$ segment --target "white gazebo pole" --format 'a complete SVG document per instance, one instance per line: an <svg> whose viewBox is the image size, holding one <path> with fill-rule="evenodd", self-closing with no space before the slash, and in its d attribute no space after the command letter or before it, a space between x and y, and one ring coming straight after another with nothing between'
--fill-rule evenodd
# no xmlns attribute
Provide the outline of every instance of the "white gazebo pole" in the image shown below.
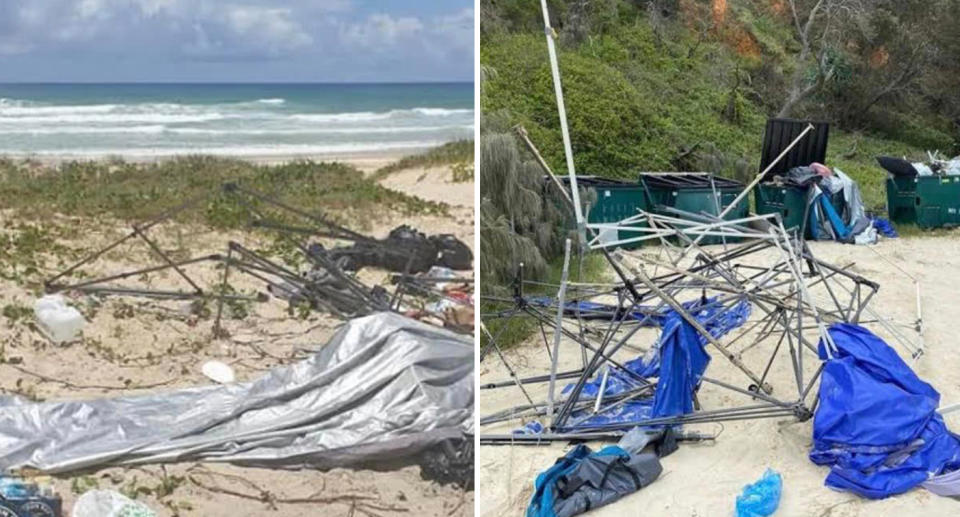
<svg viewBox="0 0 960 517"><path fill-rule="evenodd" d="M577 226L581 244L585 242L585 222L579 197L579 193L568 126L556 51L554 39L554 32L550 24L549 14L546 0L541 0L545 32L554 86L557 102L569 179Z"/></svg>

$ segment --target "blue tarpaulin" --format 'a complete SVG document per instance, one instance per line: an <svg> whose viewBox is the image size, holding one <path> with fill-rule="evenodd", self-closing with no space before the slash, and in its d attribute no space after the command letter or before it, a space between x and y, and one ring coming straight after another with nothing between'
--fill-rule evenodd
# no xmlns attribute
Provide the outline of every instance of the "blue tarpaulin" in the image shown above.
<svg viewBox="0 0 960 517"><path fill-rule="evenodd" d="M835 324L828 330L836 346L830 359L823 339L819 346L820 359L826 361L821 380L818 405L814 418L814 445L809 457L815 464L832 466L825 484L834 489L853 492L869 498L883 498L907 491L935 476L960 468L960 438L948 431L937 409L941 397L933 387L921 380L885 342L863 327L851 324Z"/></svg>

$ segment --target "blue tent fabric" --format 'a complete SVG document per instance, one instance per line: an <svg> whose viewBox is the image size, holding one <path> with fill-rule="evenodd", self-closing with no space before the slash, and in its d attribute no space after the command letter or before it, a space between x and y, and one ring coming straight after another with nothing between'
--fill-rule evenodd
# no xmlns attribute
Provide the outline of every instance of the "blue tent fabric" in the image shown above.
<svg viewBox="0 0 960 517"><path fill-rule="evenodd" d="M814 463L832 467L824 483L831 488L856 493L867 498L883 498L910 490L930 478L960 468L960 438L948 431L937 409L941 397L934 388L920 379L884 341L863 327L851 324L834 324L828 331L836 346L830 359L822 339L819 345L819 357L826 362L821 379L818 406L814 417L813 448L809 457Z"/></svg>
<svg viewBox="0 0 960 517"><path fill-rule="evenodd" d="M579 316L585 320L598 319L609 320L612 315L616 314L622 317L625 307L588 301L571 300L564 303L564 316ZM661 309L658 313L652 306L641 306L641 308L630 313L626 319L640 321L643 326L661 326L667 309ZM528 304L544 308L555 307L557 302L557 298L542 296L526 298Z"/></svg>
<svg viewBox="0 0 960 517"><path fill-rule="evenodd" d="M693 396L711 359L704 346L708 341L676 312L670 309L663 318L663 330L651 358L640 357L623 364L635 374L647 379L659 378L653 399L639 399L621 404L611 411L603 412L585 419L575 426L568 426L565 430L581 430L631 422L641 424L647 419L686 414L693 411ZM751 313L751 305L745 299L729 308L711 299L686 302L684 306L716 339L743 325ZM603 396L613 396L638 387L639 383L634 377L616 368L610 368ZM581 393L583 398L596 398L603 380L602 372L585 385ZM587 415L586 409L572 414L574 420ZM565 395L573 388L573 384L568 384L563 391Z"/></svg>
<svg viewBox="0 0 960 517"><path fill-rule="evenodd" d="M821 191L816 190L809 213L809 226L811 231L811 235L818 240L827 240L834 239L843 241L849 239L851 235L851 228L847 227L843 221L843 218L837 212L827 195ZM821 230L824 223L828 223L834 234L831 234L827 229ZM826 221L822 221L825 217Z"/></svg>
<svg viewBox="0 0 960 517"><path fill-rule="evenodd" d="M838 214L830 201L825 194L821 194L818 198L819 203L823 211L837 235L839 240L847 240L850 236L850 230L844 223L842 217Z"/></svg>
<svg viewBox="0 0 960 517"><path fill-rule="evenodd" d="M651 416L655 418L687 414L693 411L693 394L699 385L710 360L699 332L678 314L674 313L669 316L661 340L659 381L655 393Z"/></svg>

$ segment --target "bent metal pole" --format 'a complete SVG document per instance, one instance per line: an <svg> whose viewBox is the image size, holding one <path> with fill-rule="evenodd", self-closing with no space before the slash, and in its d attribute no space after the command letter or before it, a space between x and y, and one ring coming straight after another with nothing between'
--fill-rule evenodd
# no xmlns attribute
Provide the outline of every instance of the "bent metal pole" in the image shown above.
<svg viewBox="0 0 960 517"><path fill-rule="evenodd" d="M558 62L554 40L554 32L550 24L548 8L546 0L541 0L544 23L545 34L548 50L561 127L571 192L579 235L581 243L586 242L585 236L584 219L581 206L571 144L568 127L559 71Z"/></svg>

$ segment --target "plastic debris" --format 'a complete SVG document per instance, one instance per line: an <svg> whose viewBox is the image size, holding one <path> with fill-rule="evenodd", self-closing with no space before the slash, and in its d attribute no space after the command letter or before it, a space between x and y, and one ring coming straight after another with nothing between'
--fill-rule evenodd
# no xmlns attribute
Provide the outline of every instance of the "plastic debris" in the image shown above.
<svg viewBox="0 0 960 517"><path fill-rule="evenodd" d="M34 309L35 315L41 327L51 340L58 344L62 344L77 339L85 323L83 316L73 307L69 306L61 295L46 295L35 302Z"/></svg>
<svg viewBox="0 0 960 517"><path fill-rule="evenodd" d="M0 516L25 517L62 517L62 502L60 496L55 494L50 487L34 482L29 482L20 478L0 476Z"/></svg>
<svg viewBox="0 0 960 517"><path fill-rule="evenodd" d="M544 426L540 422L536 421L532 421L527 423L523 428L517 429L513 431L514 434L533 435L541 434L544 430Z"/></svg>
<svg viewBox="0 0 960 517"><path fill-rule="evenodd" d="M873 227L877 229L879 233L885 237L890 238L898 238L899 236L892 223L888 219L876 217L872 221Z"/></svg>
<svg viewBox="0 0 960 517"><path fill-rule="evenodd" d="M447 267L439 266L434 265L430 269L426 274L429 278L448 278L455 281L451 283L439 283L435 286L441 290L446 290L451 287L459 285L455 282L459 277L455 271Z"/></svg>
<svg viewBox="0 0 960 517"><path fill-rule="evenodd" d="M211 360L213 361L208 361L203 364L201 370L204 375L215 382L222 384L227 384L235 382L235 377L233 369L228 365L220 361Z"/></svg>
<svg viewBox="0 0 960 517"><path fill-rule="evenodd" d="M759 481L744 487L742 494L736 498L736 517L764 517L772 515L777 510L781 498L782 486L782 476L774 470L768 468Z"/></svg>
<svg viewBox="0 0 960 517"><path fill-rule="evenodd" d="M72 510L72 517L155 517L155 513L150 508L115 491L109 490L90 490L82 495L75 503Z"/></svg>

